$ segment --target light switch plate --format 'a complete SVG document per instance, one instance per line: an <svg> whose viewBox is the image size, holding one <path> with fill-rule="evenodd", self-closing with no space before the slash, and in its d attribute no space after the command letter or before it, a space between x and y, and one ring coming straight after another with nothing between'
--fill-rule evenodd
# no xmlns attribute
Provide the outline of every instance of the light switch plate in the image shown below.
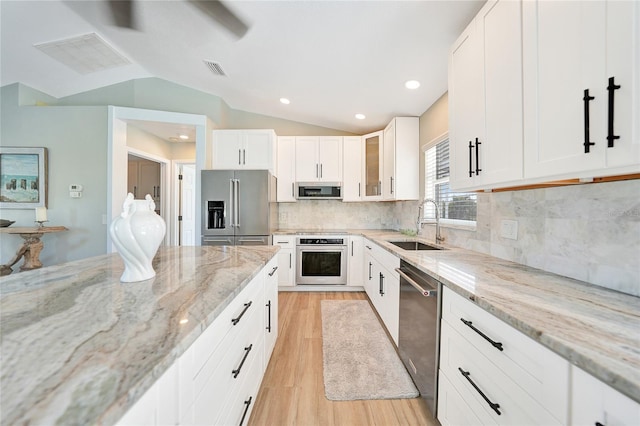
<svg viewBox="0 0 640 426"><path fill-rule="evenodd" d="M501 220L501 224L500 233L501 237L509 239L517 240L518 228L518 222L514 220Z"/></svg>

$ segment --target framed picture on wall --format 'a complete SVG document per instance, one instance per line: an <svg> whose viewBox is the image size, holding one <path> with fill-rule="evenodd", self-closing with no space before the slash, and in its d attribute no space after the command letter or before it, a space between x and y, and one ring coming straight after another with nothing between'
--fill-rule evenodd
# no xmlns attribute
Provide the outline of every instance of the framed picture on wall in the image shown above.
<svg viewBox="0 0 640 426"><path fill-rule="evenodd" d="M0 209L10 208L25 209L40 207L46 207L47 187L47 149L38 147L0 147Z"/></svg>

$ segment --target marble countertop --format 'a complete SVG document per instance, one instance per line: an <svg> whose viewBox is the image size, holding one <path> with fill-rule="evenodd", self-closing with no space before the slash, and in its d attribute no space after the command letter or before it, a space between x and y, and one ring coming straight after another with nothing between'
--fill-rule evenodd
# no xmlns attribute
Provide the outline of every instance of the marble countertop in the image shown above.
<svg viewBox="0 0 640 426"><path fill-rule="evenodd" d="M161 248L153 261L156 277L142 282L126 283L118 282L125 266L118 254L105 255L12 275L0 278L0 327L1 353L0 380L2 388L0 423L8 425L27 424L114 424L191 344L279 250L273 246L252 246L248 247L181 247Z"/></svg>
<svg viewBox="0 0 640 426"><path fill-rule="evenodd" d="M396 231L374 230L345 230L350 234L364 236L438 280L448 287L594 376L636 401L640 403L640 298L614 291L477 252L444 245L445 250L407 251L395 246L388 241L415 240L434 245L434 241L404 235ZM320 230L279 230L276 234L293 234L298 233L321 234ZM335 231L325 231L329 235Z"/></svg>

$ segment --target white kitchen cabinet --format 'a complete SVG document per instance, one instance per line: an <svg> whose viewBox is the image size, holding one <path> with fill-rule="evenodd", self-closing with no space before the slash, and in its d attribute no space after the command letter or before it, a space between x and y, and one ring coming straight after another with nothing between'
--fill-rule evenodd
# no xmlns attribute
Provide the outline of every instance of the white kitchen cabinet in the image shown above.
<svg viewBox="0 0 640 426"><path fill-rule="evenodd" d="M125 414L116 424L124 426L131 425L173 425L178 424L179 419L178 394L178 368L176 363L165 372Z"/></svg>
<svg viewBox="0 0 640 426"><path fill-rule="evenodd" d="M545 178L552 179L593 177L619 174L636 173L640 170L640 131L637 119L640 114L640 4L635 1L588 1L568 2L524 1L523 13L524 136L524 161L525 178ZM612 139L613 147L608 147L609 126L612 134L620 139ZM607 90L611 83L621 86L616 90ZM612 96L613 119L610 115L609 102Z"/></svg>
<svg viewBox="0 0 640 426"><path fill-rule="evenodd" d="M355 235L349 236L348 259L348 286L363 286L363 247L364 249L363 241L363 237Z"/></svg>
<svg viewBox="0 0 640 426"><path fill-rule="evenodd" d="M449 55L449 130L451 161L451 187L455 190L487 189L523 179L523 147L522 46L521 1L498 0L488 1L454 44Z"/></svg>
<svg viewBox="0 0 640 426"><path fill-rule="evenodd" d="M248 416L252 407L247 407L242 399L247 394L254 402L277 337L277 259L273 258L228 305L191 345L118 421L118 425L184 425L215 424L226 425L229 418L237 416L237 424L246 410ZM269 324L272 328L271 334L267 328Z"/></svg>
<svg viewBox="0 0 640 426"><path fill-rule="evenodd" d="M362 136L362 143L363 175L362 180L364 184L364 190L362 196L364 201L373 201L382 199L383 158L384 156L383 135L384 131L378 131Z"/></svg>
<svg viewBox="0 0 640 426"><path fill-rule="evenodd" d="M483 424L568 424L568 419L570 366L566 360L453 291L445 287L443 290L439 372L463 399L457 405L462 405ZM439 416L443 415L441 422L445 424L445 417L449 415L445 409Z"/></svg>
<svg viewBox="0 0 640 426"><path fill-rule="evenodd" d="M285 137L277 137L277 144L277 202L296 202L295 191L295 183L296 179L295 172L295 137L291 136Z"/></svg>
<svg viewBox="0 0 640 426"><path fill-rule="evenodd" d="M342 188L343 202L354 202L362 200L362 179L363 175L362 170L362 138L358 136L343 137L343 183Z"/></svg>
<svg viewBox="0 0 640 426"><path fill-rule="evenodd" d="M277 258L273 258L262 271L265 275L264 280L264 305L265 309L264 330L265 335L264 340L264 349L263 366L261 374L265 372L274 349L278 334L278 290L279 262Z"/></svg>
<svg viewBox="0 0 640 426"><path fill-rule="evenodd" d="M399 303L400 291L399 276L396 270L400 265L400 259L394 255L367 239L364 239L365 279L365 290L368 296L395 344L398 345L399 323Z"/></svg>
<svg viewBox="0 0 640 426"><path fill-rule="evenodd" d="M578 367L572 366L572 377L571 424L577 426L605 425L609 426L640 425L640 404L636 402L612 388Z"/></svg>
<svg viewBox="0 0 640 426"><path fill-rule="evenodd" d="M278 287L291 287L296 285L295 280L295 236L273 234L273 245L279 245L281 248L277 255L278 261Z"/></svg>
<svg viewBox="0 0 640 426"><path fill-rule="evenodd" d="M342 182L342 160L343 156L342 147L342 137L334 136L301 136L296 138L296 182Z"/></svg>
<svg viewBox="0 0 640 426"><path fill-rule="evenodd" d="M270 129L250 130L213 130L212 155L212 169L236 169L259 170L268 170L272 173L275 173L276 152L276 136L274 131Z"/></svg>
<svg viewBox="0 0 640 426"><path fill-rule="evenodd" d="M382 197L386 200L417 200L419 196L419 155L419 117L395 117L383 131L383 164Z"/></svg>

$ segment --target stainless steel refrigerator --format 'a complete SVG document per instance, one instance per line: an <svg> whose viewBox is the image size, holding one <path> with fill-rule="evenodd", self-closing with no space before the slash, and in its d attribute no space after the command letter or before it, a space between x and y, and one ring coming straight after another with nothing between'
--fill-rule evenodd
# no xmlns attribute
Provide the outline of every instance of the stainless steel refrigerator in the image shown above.
<svg viewBox="0 0 640 426"><path fill-rule="evenodd" d="M202 224L202 245L271 245L271 233L277 228L276 178L265 170L203 170L201 176Z"/></svg>

